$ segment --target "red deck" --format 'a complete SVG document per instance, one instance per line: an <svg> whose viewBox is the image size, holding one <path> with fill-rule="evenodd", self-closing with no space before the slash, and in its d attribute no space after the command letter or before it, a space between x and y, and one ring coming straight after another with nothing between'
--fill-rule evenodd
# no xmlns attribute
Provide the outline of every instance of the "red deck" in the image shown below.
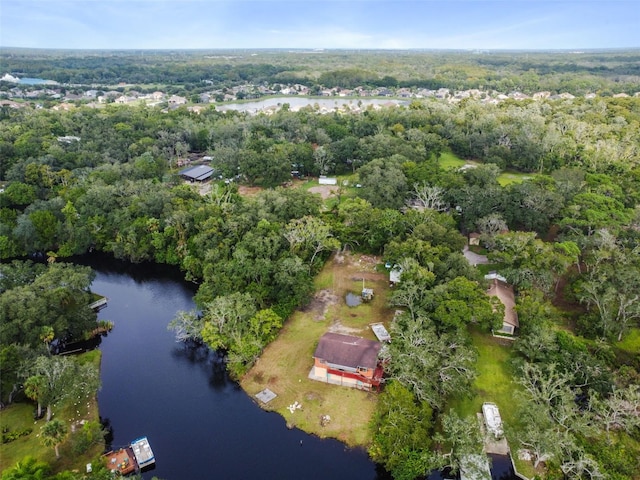
<svg viewBox="0 0 640 480"><path fill-rule="evenodd" d="M328 368L327 370L328 374L335 375L359 381L366 385L370 388L378 389L381 383L384 372L382 365L378 365L374 372L373 378L368 377L355 373L347 372L340 370L332 369Z"/></svg>
<svg viewBox="0 0 640 480"><path fill-rule="evenodd" d="M122 475L126 475L137 470L137 465L134 454L130 447L126 447L118 450L109 452L103 455L106 460L106 465L109 470L120 473Z"/></svg>

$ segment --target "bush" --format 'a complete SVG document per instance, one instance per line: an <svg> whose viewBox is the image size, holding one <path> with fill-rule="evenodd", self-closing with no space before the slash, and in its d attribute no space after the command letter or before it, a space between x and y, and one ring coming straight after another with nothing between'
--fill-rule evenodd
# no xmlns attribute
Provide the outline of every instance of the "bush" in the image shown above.
<svg viewBox="0 0 640 480"><path fill-rule="evenodd" d="M4 444L9 443L21 437L30 435L34 429L30 428L26 428L21 430L11 431L6 427L2 429L1 439L1 443Z"/></svg>

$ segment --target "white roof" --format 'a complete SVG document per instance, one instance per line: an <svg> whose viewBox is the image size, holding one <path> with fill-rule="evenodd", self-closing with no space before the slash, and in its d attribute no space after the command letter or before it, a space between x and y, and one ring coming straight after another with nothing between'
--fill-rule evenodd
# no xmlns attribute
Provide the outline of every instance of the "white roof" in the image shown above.
<svg viewBox="0 0 640 480"><path fill-rule="evenodd" d="M494 403L486 402L482 404L482 410L487 428L490 432L496 436L501 436L503 433L502 422L498 407Z"/></svg>

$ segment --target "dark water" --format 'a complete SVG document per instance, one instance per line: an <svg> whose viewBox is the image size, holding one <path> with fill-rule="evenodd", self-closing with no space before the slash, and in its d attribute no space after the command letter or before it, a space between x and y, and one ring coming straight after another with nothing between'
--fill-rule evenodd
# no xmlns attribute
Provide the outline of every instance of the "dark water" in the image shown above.
<svg viewBox="0 0 640 480"><path fill-rule="evenodd" d="M144 267L120 266L112 260L107 263L89 262L99 272L91 290L109 297L108 307L100 311L99 318L113 321L116 328L99 344L102 351L102 388L98 396L101 416L109 422L113 430L113 446L122 446L141 436L148 436L156 457L156 468L144 474L144 478L155 476L165 480L230 479L377 479L388 478L368 457L365 451L347 449L342 443L332 440L322 440L297 430L288 430L283 419L277 414L264 412L217 366L216 357L204 349L194 349L175 342L172 332L167 331L167 325L177 310L189 310L193 308L192 296L195 290L181 281L179 272L170 275Z"/></svg>
<svg viewBox="0 0 640 480"><path fill-rule="evenodd" d="M488 454L490 460L491 466L492 480L517 480L518 478L515 474L511 460L511 458L507 455Z"/></svg>

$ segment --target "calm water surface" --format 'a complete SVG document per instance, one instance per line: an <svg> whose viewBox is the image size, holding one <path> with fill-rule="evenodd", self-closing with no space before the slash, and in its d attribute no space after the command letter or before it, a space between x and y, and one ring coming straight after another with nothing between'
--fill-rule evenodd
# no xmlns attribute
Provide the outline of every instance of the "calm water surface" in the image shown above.
<svg viewBox="0 0 640 480"><path fill-rule="evenodd" d="M342 443L332 440L322 440L299 431L286 429L284 420L277 414L264 411L217 367L215 356L203 349L195 350L175 342L173 334L167 330L167 325L177 311L194 309L192 299L195 289L180 280L180 274L176 272L173 277L144 267L121 266L112 260L107 263L90 262L98 273L91 290L109 297L108 307L99 312L99 318L113 321L116 328L101 342L102 358L102 388L98 396L101 417L110 422L113 432L113 447L121 446L140 436L147 435L156 456L156 468L144 474L144 478L155 476L165 480L232 479L378 479L387 478L368 457L364 451L347 449Z"/></svg>

